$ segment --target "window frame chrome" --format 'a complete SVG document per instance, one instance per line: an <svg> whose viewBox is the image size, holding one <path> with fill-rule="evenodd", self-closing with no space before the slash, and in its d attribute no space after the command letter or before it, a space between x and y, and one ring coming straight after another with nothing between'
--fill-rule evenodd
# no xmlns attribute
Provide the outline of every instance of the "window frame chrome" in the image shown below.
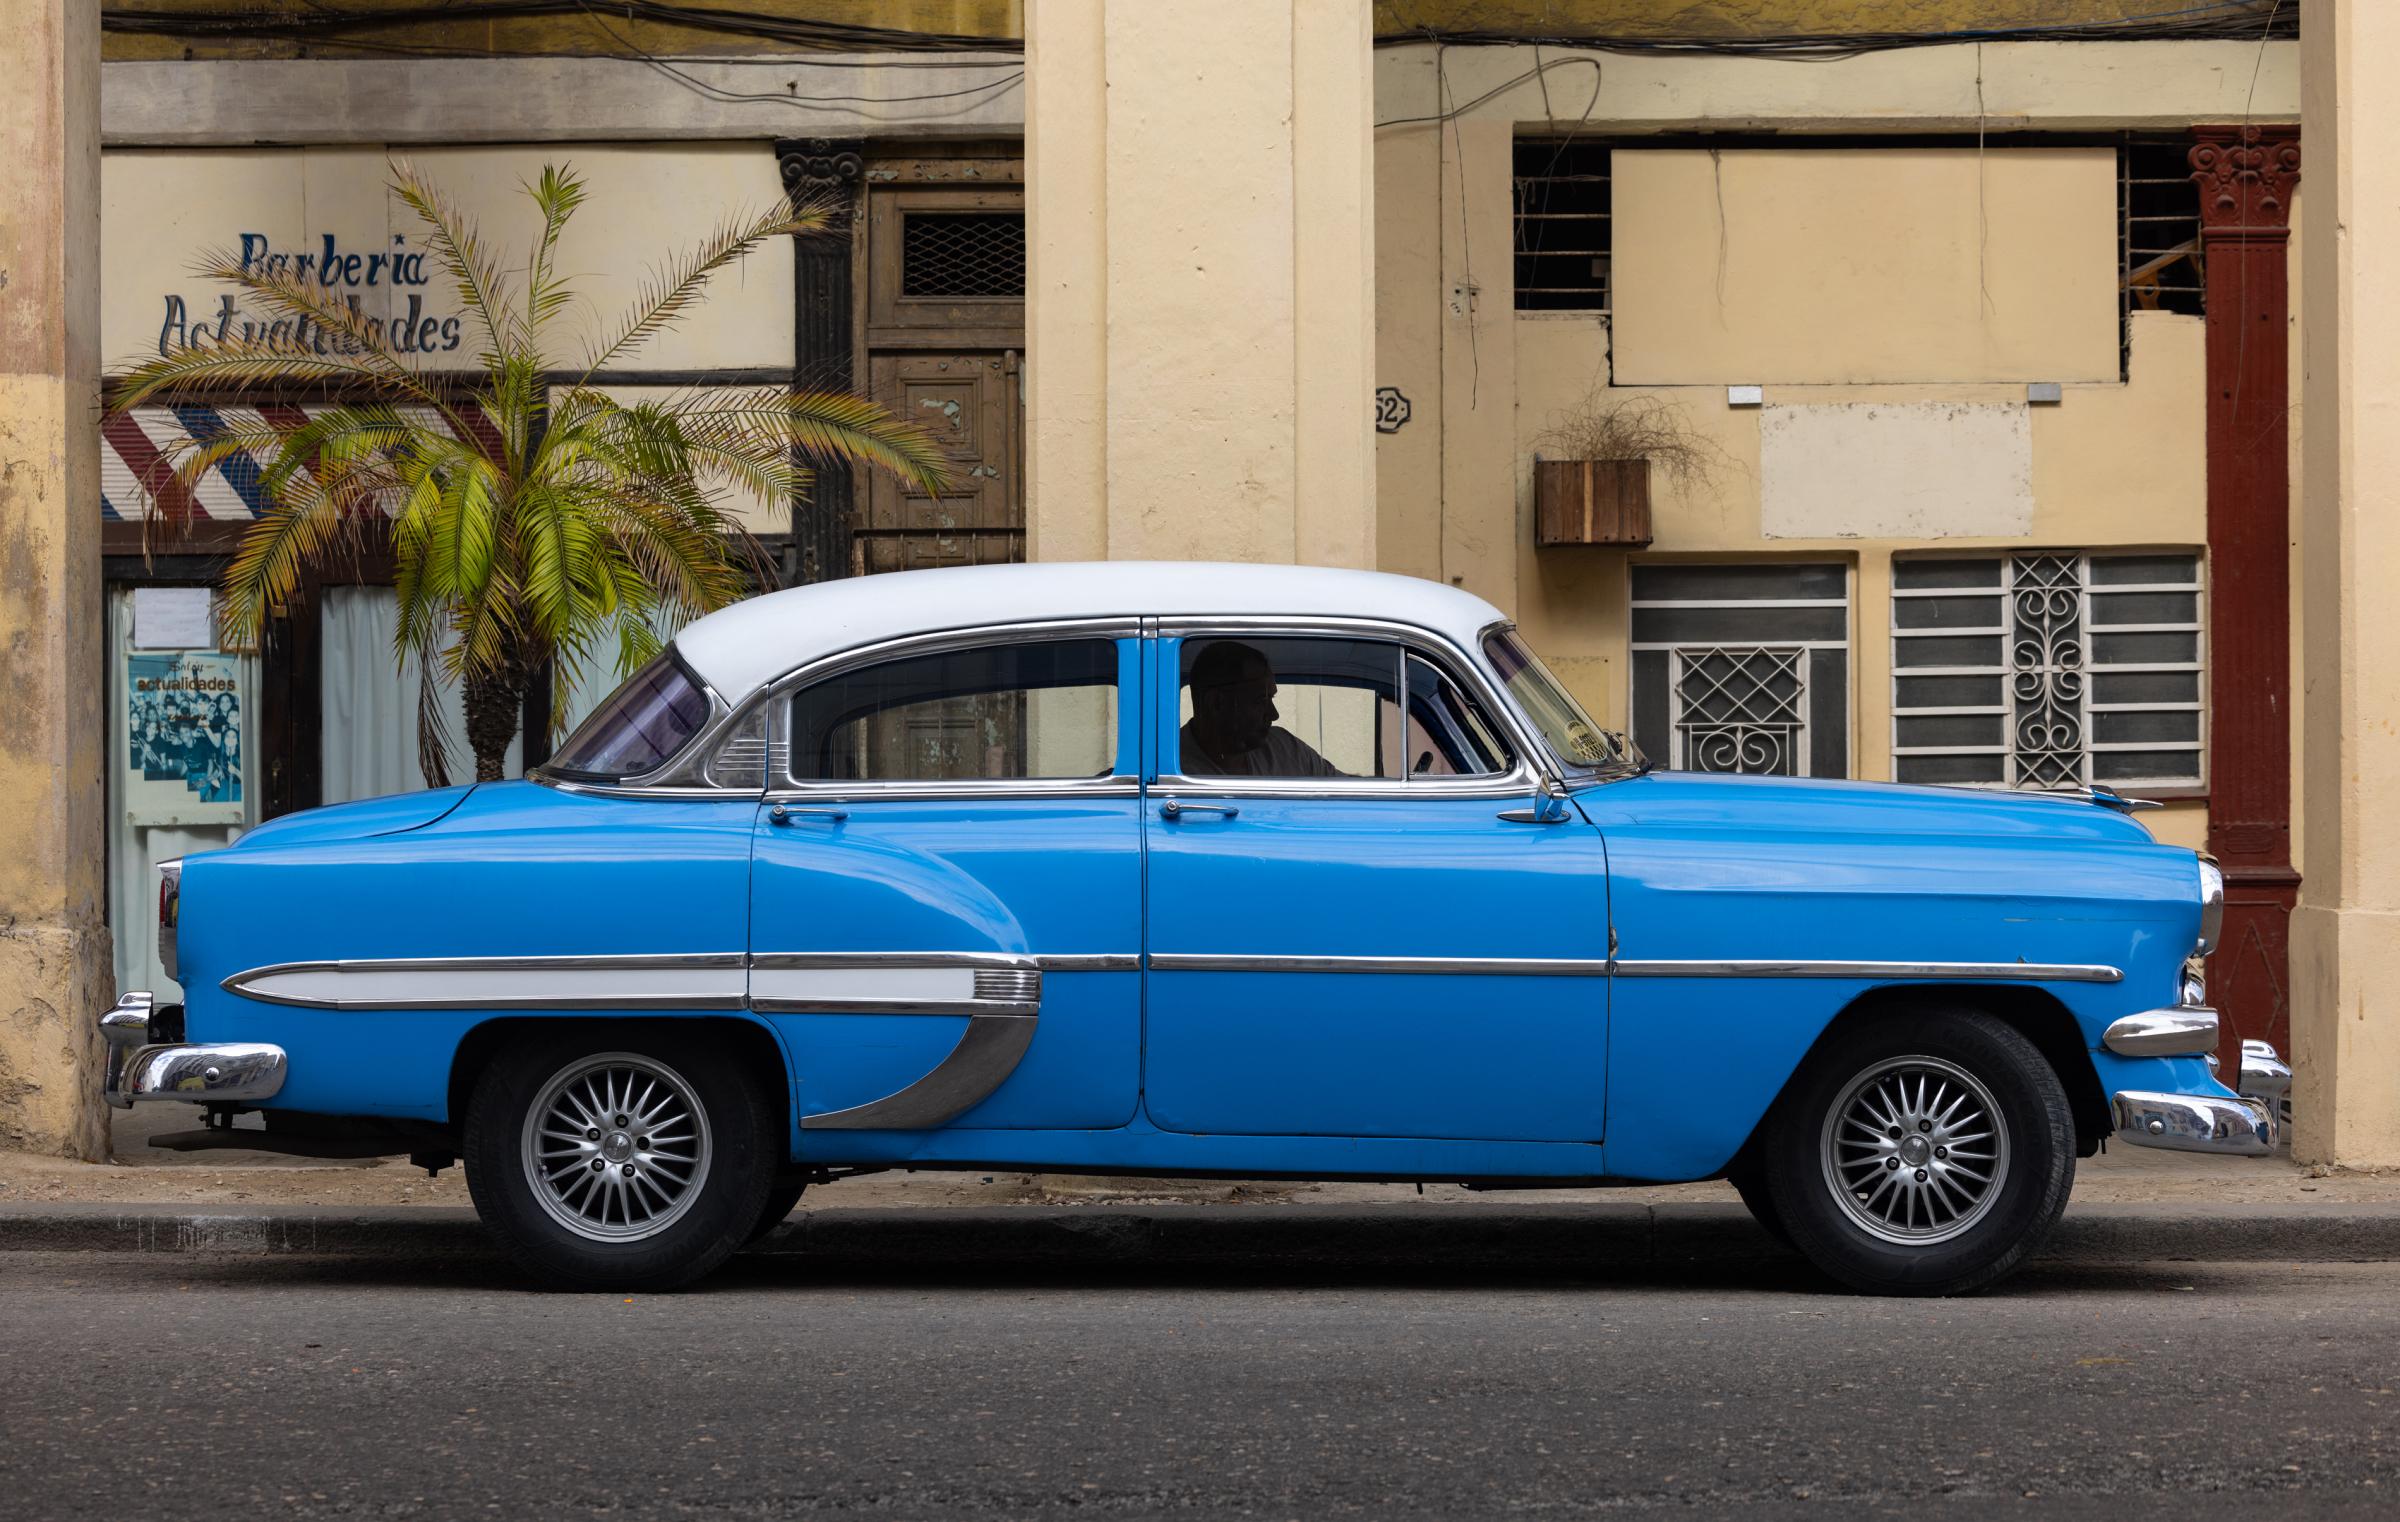
<svg viewBox="0 0 2400 1522"><path fill-rule="evenodd" d="M1017 621L900 636L828 655L795 668L765 685L736 713L733 728L762 704L766 709L768 767L779 752L785 757L782 777L767 776L763 800L772 803L908 801L955 799L1047 799L1139 796L1143 786L1140 775L1114 772L1104 777L805 781L789 776L789 698L808 685L873 664L1001 644L1055 643L1083 639L1119 640L1142 637L1144 620L1131 614L1079 618ZM1130 705L1119 701L1113 761L1124 753L1127 723L1139 722Z"/></svg>
<svg viewBox="0 0 2400 1522"><path fill-rule="evenodd" d="M1361 616L1295 615L1176 615L1147 620L1149 634L1161 640L1198 637L1339 638L1385 640L1428 660L1486 708L1516 752L1514 765L1506 772L1468 777L1289 779L1192 775L1159 770L1151 790L1164 801L1196 796L1294 799L1521 798L1537 789L1554 794L1564 790L1547 747L1533 733L1479 657L1440 632L1421 625ZM1164 715L1168 693L1180 693L1180 671L1170 676L1161 662L1157 711ZM1482 631L1511 626L1501 619Z"/></svg>

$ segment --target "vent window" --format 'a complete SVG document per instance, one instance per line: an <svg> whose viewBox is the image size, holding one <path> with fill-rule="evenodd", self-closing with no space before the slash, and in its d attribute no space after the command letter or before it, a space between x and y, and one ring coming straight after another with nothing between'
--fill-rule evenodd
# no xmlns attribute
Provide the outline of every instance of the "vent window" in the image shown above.
<svg viewBox="0 0 2400 1522"><path fill-rule="evenodd" d="M1024 298L1026 277L1026 237L1022 213L923 213L906 215L903 230L901 294L907 298Z"/></svg>

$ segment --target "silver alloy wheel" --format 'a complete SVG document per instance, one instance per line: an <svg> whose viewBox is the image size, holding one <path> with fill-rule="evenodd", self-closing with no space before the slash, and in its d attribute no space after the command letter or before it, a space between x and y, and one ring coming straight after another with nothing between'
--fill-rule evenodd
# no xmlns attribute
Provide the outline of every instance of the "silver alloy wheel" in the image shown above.
<svg viewBox="0 0 2400 1522"><path fill-rule="evenodd" d="M533 1196L554 1220L579 1236L602 1242L632 1242L652 1237L678 1220L698 1198L709 1174L712 1152L708 1117L687 1080L656 1058L617 1051L579 1059L552 1075L527 1113L522 1133L521 1160Z"/></svg>
<svg viewBox="0 0 2400 1522"><path fill-rule="evenodd" d="M1983 1082L1956 1064L1929 1055L1889 1059L1860 1073L1845 1087L1827 1112L1820 1148L1824 1177L1835 1198L1855 1223L1882 1241L1908 1246L1928 1246L1951 1240L1971 1229L1994 1205L2007 1178L2010 1150L1997 1099Z"/></svg>

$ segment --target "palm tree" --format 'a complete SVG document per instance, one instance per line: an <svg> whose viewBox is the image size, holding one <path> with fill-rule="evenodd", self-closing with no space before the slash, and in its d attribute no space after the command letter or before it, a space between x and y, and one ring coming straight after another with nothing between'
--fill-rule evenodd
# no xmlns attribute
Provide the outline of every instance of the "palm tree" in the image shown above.
<svg viewBox="0 0 2400 1522"><path fill-rule="evenodd" d="M242 538L223 576L222 632L228 643L248 645L308 565L350 555L388 519L399 611L396 657L421 664L419 752L429 785L447 781L435 671L461 684L478 781L498 779L529 687L550 667L557 713L586 670L605 658L622 677L659 651L658 620L682 620L728 604L745 589L734 546L755 544L715 506L714 490L731 486L777 502L807 489L814 465L866 462L931 493L947 485L947 460L930 434L849 393L758 388L692 390L658 401L623 402L594 387L593 378L676 324L715 274L773 238L826 236L838 220L828 205L785 202L755 216L735 217L645 280L629 313L588 340L577 371L554 368L551 342L576 293L556 263L560 238L585 196L572 168L549 165L526 190L541 218L519 281L502 264L470 218L406 161L392 163L392 188L415 214L482 350L469 387L439 385L405 363L375 321L303 275L218 252L197 266L281 319L255 337L176 349L123 377L112 411L248 386L323 392L329 404L309 414L269 408L258 422L174 437L163 453L184 486L238 454L258 460L266 507Z"/></svg>

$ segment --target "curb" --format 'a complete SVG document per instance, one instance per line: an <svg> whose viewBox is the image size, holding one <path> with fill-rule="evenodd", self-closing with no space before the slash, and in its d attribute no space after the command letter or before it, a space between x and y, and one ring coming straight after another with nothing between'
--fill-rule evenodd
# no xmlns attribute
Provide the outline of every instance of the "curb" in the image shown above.
<svg viewBox="0 0 2400 1522"><path fill-rule="evenodd" d="M754 1250L823 1264L895 1269L1156 1263L1214 1267L1555 1268L1570 1271L1768 1259L1787 1255L1736 1204L1597 1204L1475 1209L1324 1205L823 1208L801 1211ZM0 1205L0 1261L11 1251L491 1260L498 1253L469 1210L441 1207L247 1209L233 1206ZM2229 1206L2201 1215L2182 1205L2106 1204L2069 1209L2038 1261L2088 1266L2158 1262L2359 1262L2400 1260L2400 1205Z"/></svg>

